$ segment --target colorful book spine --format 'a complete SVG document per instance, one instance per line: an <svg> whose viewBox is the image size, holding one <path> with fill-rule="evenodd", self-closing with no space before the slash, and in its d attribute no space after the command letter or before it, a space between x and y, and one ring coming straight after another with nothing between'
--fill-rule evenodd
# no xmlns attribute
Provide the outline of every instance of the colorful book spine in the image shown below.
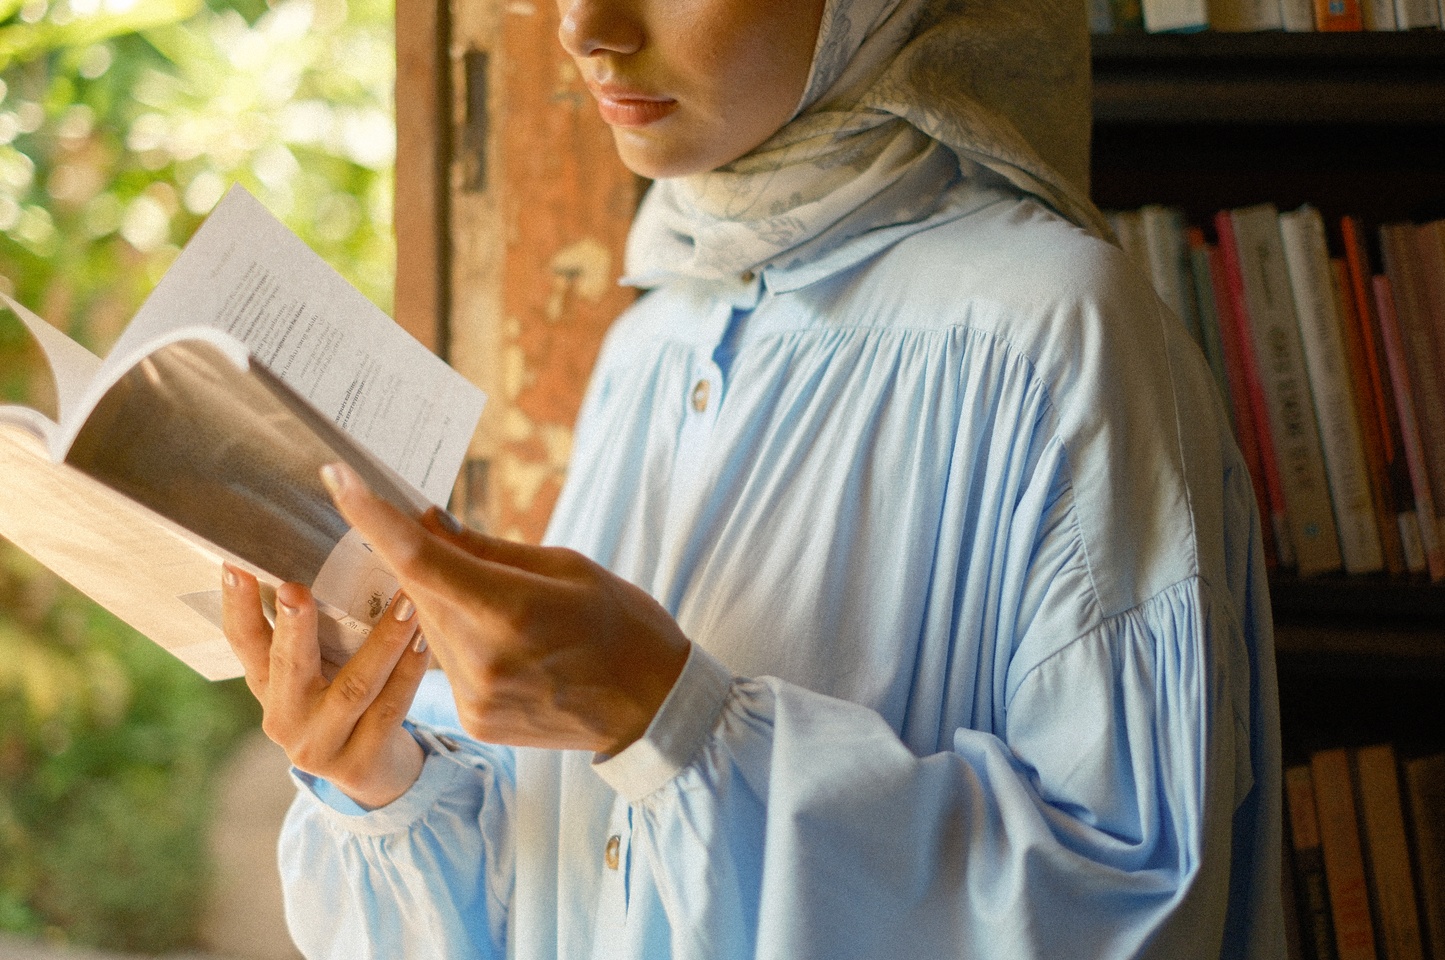
<svg viewBox="0 0 1445 960"><path fill-rule="evenodd" d="M1221 242L1212 254L1211 265L1230 390L1235 415L1236 435L1248 466L1261 518L1269 518L1264 530L1264 545L1269 566L1293 566L1294 562L1281 482L1270 436L1266 405L1247 323L1242 315L1244 310L1242 284L1229 251L1233 246L1227 215L1222 214L1219 226Z"/></svg>
<svg viewBox="0 0 1445 960"><path fill-rule="evenodd" d="M1228 260L1240 278L1245 311L1267 407L1268 421L1284 497L1284 505L1296 568L1302 577L1340 569L1342 562L1317 423L1310 394L1301 341L1278 225L1278 211L1271 203L1225 211L1219 219L1228 226L1221 229L1220 243L1234 254Z"/></svg>
<svg viewBox="0 0 1445 960"><path fill-rule="evenodd" d="M1359 321L1356 313L1348 272L1343 259L1335 258L1330 261L1335 285L1347 371L1356 408L1358 428L1364 453L1364 463L1379 535L1384 568L1392 575L1402 575L1411 570L1410 564L1415 563L1418 570L1424 570L1424 558L1418 547L1418 529L1413 536L1414 552L1407 558L1391 479L1387 470L1367 372Z"/></svg>
<svg viewBox="0 0 1445 960"><path fill-rule="evenodd" d="M1362 17L1360 0L1313 0L1316 29L1322 32L1343 32L1360 31L1364 29Z"/></svg>
<svg viewBox="0 0 1445 960"><path fill-rule="evenodd" d="M1336 960L1335 942L1311 769L1307 764L1289 767L1285 773L1285 796L1289 836L1293 849L1297 884L1296 889L1298 914L1302 922L1302 939L1311 946L1315 960Z"/></svg>
<svg viewBox="0 0 1445 960"><path fill-rule="evenodd" d="M1340 232L1345 248L1345 270L1350 280L1350 297L1354 302L1354 337L1346 342L1358 344L1356 398L1369 398L1362 406L1375 409L1373 418L1364 413L1367 438L1371 438L1384 469L1384 479L1377 487L1386 508L1393 511L1406 570L1416 574L1425 570L1425 550L1420 543L1420 521L1415 509L1415 489L1410 482L1410 470L1405 461L1405 441L1400 434L1400 420L1380 337L1380 319L1374 306L1373 276L1360 227L1353 217L1341 217ZM1385 532L1390 522L1382 522L1381 536L1388 561L1392 550ZM1392 573L1397 573L1397 566L1392 564Z"/></svg>
<svg viewBox="0 0 1445 960"><path fill-rule="evenodd" d="M1344 244L1341 300L1346 346L1378 514L1378 522L1387 568L1392 575L1424 571L1426 566L1408 470L1405 463L1399 424L1379 336L1379 327L1371 290L1371 273L1357 224L1350 216L1341 219L1341 234Z"/></svg>
<svg viewBox="0 0 1445 960"><path fill-rule="evenodd" d="M1336 286L1326 244L1323 221L1317 210L1307 206L1279 215L1279 230L1297 316L1309 385L1319 429L1328 482L1345 570L1353 575L1382 571L1384 560L1355 401L1344 351L1342 328L1337 308Z"/></svg>
<svg viewBox="0 0 1445 960"><path fill-rule="evenodd" d="M1360 748L1351 757L1359 801L1359 812L1372 898L1372 914L1377 924L1386 960L1424 960L1424 950L1399 783L1399 771L1394 750L1389 744Z"/></svg>
<svg viewBox="0 0 1445 960"><path fill-rule="evenodd" d="M1312 756L1310 764L1336 948L1340 960L1376 960L1375 940L1366 875L1348 757L1345 749L1319 751Z"/></svg>
<svg viewBox="0 0 1445 960"><path fill-rule="evenodd" d="M1410 367L1405 356L1406 349L1401 332L1389 277L1376 275L1373 279L1373 286L1387 362L1398 414L1405 457L1412 483L1422 548L1432 582L1445 580L1445 553L1442 549L1439 524L1436 516L1433 493L1426 469L1422 438L1415 406Z"/></svg>

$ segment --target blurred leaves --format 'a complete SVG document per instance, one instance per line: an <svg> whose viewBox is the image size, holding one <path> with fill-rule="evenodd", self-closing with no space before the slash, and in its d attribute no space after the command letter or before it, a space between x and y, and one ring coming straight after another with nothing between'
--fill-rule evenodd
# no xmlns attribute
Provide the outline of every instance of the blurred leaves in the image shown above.
<svg viewBox="0 0 1445 960"><path fill-rule="evenodd" d="M11 15L0 27L0 124L0 274L10 293L102 354L205 216L233 182L241 182L383 310L391 307L394 248L391 231L394 64L391 4L380 0L283 0L250 12L240 3L212 8L194 0L20 0L0 0Z"/></svg>
<svg viewBox="0 0 1445 960"><path fill-rule="evenodd" d="M237 735L257 722L257 709L242 683L210 684L97 607L11 545L0 542L0 683L0 929L34 933L54 927L76 941L129 950L169 950L190 944L208 878L204 841L211 773Z"/></svg>
<svg viewBox="0 0 1445 960"><path fill-rule="evenodd" d="M392 161L394 156L392 6L385 0L85 0L0 0L0 286L98 353L104 353L203 218L233 182L239 181L383 309L390 309L394 256L391 234ZM211 777L238 733L258 723L258 709L240 682L208 683L0 540L0 930L46 935L113 948L156 952L190 945L208 874L204 840ZM0 325L0 403L34 398L39 374L32 344Z"/></svg>

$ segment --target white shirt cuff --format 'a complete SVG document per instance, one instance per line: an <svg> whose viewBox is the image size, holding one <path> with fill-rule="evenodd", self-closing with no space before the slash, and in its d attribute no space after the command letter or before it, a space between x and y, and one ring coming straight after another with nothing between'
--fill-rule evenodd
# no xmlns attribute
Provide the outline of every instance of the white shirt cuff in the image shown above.
<svg viewBox="0 0 1445 960"><path fill-rule="evenodd" d="M637 802L665 784L686 766L714 729L730 694L733 678L731 672L694 642L683 670L642 737L617 754L609 757L599 754L594 757L593 768L608 784L629 802Z"/></svg>

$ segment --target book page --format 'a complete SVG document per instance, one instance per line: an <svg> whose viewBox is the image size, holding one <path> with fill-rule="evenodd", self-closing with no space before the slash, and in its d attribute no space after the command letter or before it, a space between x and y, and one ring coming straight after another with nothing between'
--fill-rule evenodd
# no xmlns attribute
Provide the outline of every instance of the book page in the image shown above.
<svg viewBox="0 0 1445 960"><path fill-rule="evenodd" d="M341 460L354 465L381 495L414 516L426 506L422 495L393 478L338 427L316 416L309 421L297 413L307 405L281 381L236 353L239 348L224 334L201 330L216 340L184 338L159 348L122 375L102 396L69 447L65 462L136 502L184 538L191 538L274 586L286 580L311 586L322 611L335 623L322 622L323 659L340 664L360 645L399 586L389 570L339 515L318 476L321 465ZM187 597L185 603L209 617L216 598Z"/></svg>
<svg viewBox="0 0 1445 960"><path fill-rule="evenodd" d="M40 348L49 365L55 385L58 411L57 419L60 423L75 415L91 382L101 366L101 360L81 345L9 296L0 292L0 299L24 324Z"/></svg>
<svg viewBox="0 0 1445 960"><path fill-rule="evenodd" d="M0 472L5 478L6 492L0 499L0 534L136 629L211 680L240 676L241 666L232 653L217 622L210 621L180 599L183 594L216 590L220 582L220 558L169 532L125 500L79 472L50 462L42 443L25 431L0 421Z"/></svg>
<svg viewBox="0 0 1445 960"><path fill-rule="evenodd" d="M118 341L105 365L128 367L149 351L146 346L182 328L204 325L229 333L246 345L254 359L277 376L439 506L446 504L484 402L483 394L403 330L347 282L243 189L235 186L209 216Z"/></svg>

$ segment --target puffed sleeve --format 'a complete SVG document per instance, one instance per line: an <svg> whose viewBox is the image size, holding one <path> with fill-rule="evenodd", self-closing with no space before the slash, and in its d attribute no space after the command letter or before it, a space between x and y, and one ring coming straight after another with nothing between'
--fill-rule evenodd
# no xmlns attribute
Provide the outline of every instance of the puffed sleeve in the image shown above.
<svg viewBox="0 0 1445 960"><path fill-rule="evenodd" d="M287 920L294 941L309 960L382 960L406 955L451 960L505 957L506 930L515 870L510 810L516 792L512 751L472 741L446 721L441 702L450 696L443 677L434 671L424 684L407 725L427 755L419 779L406 793L385 807L367 812L324 781L293 770L300 791L286 819L278 846ZM420 717L435 721L438 726L416 721Z"/></svg>
<svg viewBox="0 0 1445 960"><path fill-rule="evenodd" d="M646 738L595 768L631 804L631 886L655 885L661 909L649 922L642 903L628 907L637 947L667 931L673 956L805 958L985 956L1196 957L1267 955L1277 930L1248 931L1258 942L1225 952L1235 815L1252 789L1248 719L1230 698L1243 650L1237 625L1201 580L1191 579L1078 638L1020 676L1011 693L1004 736L957 729L951 751L919 757L909 751L876 712L772 679L739 679L698 648Z"/></svg>

